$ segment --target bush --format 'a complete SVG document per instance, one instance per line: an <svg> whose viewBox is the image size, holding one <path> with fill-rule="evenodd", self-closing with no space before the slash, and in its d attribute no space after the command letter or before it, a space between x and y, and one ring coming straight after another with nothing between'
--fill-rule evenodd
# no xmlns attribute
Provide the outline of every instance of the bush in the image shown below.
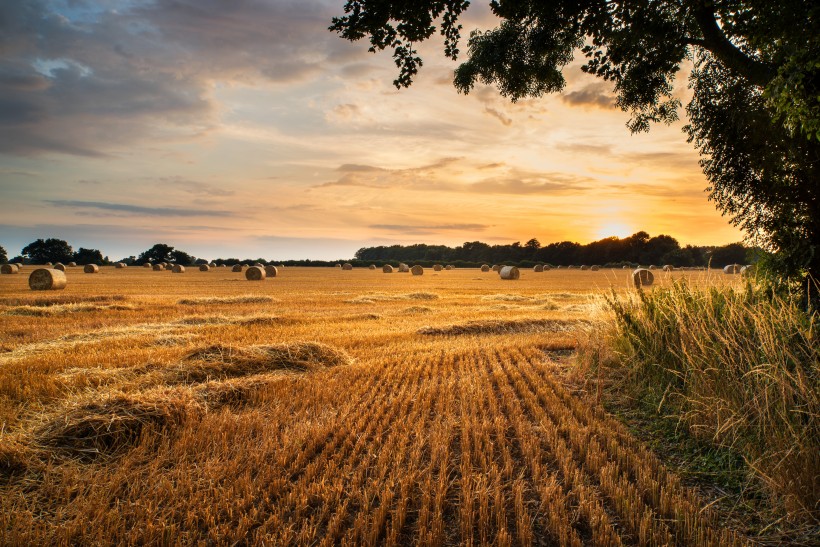
<svg viewBox="0 0 820 547"><path fill-rule="evenodd" d="M797 297L749 280L741 289L711 287L702 291L680 281L667 288L659 288L623 298L614 293L606 298L604 306L612 321L603 321L579 351L580 362L589 375L618 385L618 391L644 408L654 408L655 418L672 417L694 437L742 456L750 480L772 494L786 517L794 523L818 521L820 513L820 349L817 342L818 312L805 310Z"/></svg>

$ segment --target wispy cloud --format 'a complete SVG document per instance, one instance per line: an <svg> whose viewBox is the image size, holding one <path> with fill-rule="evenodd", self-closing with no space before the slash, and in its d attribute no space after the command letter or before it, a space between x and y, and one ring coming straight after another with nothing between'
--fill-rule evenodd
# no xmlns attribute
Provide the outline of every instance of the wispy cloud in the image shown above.
<svg viewBox="0 0 820 547"><path fill-rule="evenodd" d="M181 217L211 216L224 217L234 216L233 212L217 210L192 209L169 207L150 207L108 202L64 200L47 200L46 203L59 207L102 210L128 214L154 216Z"/></svg>
<svg viewBox="0 0 820 547"><path fill-rule="evenodd" d="M574 106L589 106L606 109L615 109L615 98L606 84L600 83L593 83L586 85L580 89L566 93L561 95L563 101L568 104Z"/></svg>

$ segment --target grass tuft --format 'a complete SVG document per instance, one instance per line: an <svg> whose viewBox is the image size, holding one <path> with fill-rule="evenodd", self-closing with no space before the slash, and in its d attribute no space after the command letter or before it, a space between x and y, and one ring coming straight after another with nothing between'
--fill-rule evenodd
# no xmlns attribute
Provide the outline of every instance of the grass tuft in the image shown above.
<svg viewBox="0 0 820 547"><path fill-rule="evenodd" d="M575 329L581 322L550 319L524 319L522 320L497 320L471 321L466 323L434 327L424 327L418 330L418 334L429 335L465 335L488 334L504 334L550 332L563 332Z"/></svg>

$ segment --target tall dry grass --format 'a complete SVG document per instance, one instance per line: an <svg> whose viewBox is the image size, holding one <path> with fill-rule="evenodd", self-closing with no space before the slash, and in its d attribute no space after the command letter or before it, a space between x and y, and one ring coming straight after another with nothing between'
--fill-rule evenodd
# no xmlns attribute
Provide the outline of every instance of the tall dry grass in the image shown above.
<svg viewBox="0 0 820 547"><path fill-rule="evenodd" d="M610 396L618 391L622 403L627 398L633 407L652 408L654 416L676 419L692 436L742 456L750 484L762 486L792 526L817 530L820 517L820 347L817 339L818 313L802 310L796 297L752 280L737 288L731 286L696 288L682 279L666 287L624 295L611 294L602 300L606 317L579 350L580 362L590 376L604 381Z"/></svg>

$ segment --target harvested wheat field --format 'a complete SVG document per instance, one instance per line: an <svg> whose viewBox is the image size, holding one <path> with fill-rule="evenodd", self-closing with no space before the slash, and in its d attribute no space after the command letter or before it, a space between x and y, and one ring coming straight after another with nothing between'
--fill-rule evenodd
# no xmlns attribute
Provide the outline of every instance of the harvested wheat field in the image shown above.
<svg viewBox="0 0 820 547"><path fill-rule="evenodd" d="M252 282L226 268L174 275L149 269L104 267L94 276L68 272L66 289L52 292L30 292L25 274L0 278L0 544L194 543L292 545L472 545L728 545L744 543L703 494L665 467L663 461L597 404L594 396L565 378L575 346L595 317L595 296L609 290L634 291L631 270L521 272L517 281L474 270L427 271L422 277L367 270L288 268L275 277ZM686 275L695 283L740 283L739 278L701 272L657 272L654 288Z"/></svg>

